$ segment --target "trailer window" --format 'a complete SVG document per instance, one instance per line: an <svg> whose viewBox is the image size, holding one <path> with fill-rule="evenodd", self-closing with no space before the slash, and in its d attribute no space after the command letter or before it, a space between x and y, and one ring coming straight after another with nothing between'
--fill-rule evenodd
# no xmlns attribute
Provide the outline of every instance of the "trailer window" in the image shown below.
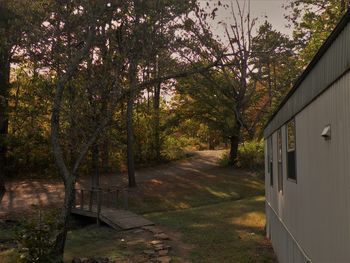
<svg viewBox="0 0 350 263"><path fill-rule="evenodd" d="M296 145L295 126L295 121L294 119L290 121L289 121L286 126L287 130L287 178L296 181L297 177L296 172Z"/></svg>
<svg viewBox="0 0 350 263"><path fill-rule="evenodd" d="M272 136L270 136L267 141L267 145L268 167L268 171L270 179L270 185L273 186L273 151Z"/></svg>
<svg viewBox="0 0 350 263"><path fill-rule="evenodd" d="M282 156L282 133L280 128L277 132L277 150L278 168L278 191L282 193L283 193L283 173Z"/></svg>

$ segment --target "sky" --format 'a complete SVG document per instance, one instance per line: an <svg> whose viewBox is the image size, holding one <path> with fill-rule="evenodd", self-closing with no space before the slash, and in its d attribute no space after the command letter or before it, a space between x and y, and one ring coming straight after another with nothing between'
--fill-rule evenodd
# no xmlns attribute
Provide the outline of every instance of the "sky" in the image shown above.
<svg viewBox="0 0 350 263"><path fill-rule="evenodd" d="M291 36L291 29L286 27L288 21L283 17L288 11L284 9L283 5L287 4L291 0L250 0L250 4L251 16L257 18L260 23L266 20L266 15L268 20L272 25L274 29ZM221 38L225 36L223 26L222 24L217 25L218 21L223 21L229 25L232 21L231 8L226 9L222 8L219 8L216 14L217 16L214 22L210 22L213 32ZM218 0L198 0L204 8L208 2L213 6L218 3ZM220 0L222 4L228 4L230 7L232 2L235 8L235 0ZM241 6L245 3L248 5L249 0L238 0ZM256 30L258 27L256 25Z"/></svg>

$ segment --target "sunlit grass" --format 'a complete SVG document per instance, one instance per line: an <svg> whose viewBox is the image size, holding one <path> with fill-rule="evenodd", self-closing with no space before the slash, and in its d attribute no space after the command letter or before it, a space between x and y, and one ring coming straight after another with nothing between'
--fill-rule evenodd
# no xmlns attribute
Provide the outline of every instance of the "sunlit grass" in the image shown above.
<svg viewBox="0 0 350 263"><path fill-rule="evenodd" d="M138 189L130 194L130 208L138 213L142 214L159 225L163 225L171 230L182 234L182 242L191 246L192 250L190 257L192 262L239 262L276 262L270 246L264 235L265 218L264 213L264 182L254 174L239 170L235 170L228 168L213 168L204 172L196 172L181 176L176 175L165 178L154 179L139 185ZM128 260L136 250L128 250L121 240L121 233L107 227L92 226L70 231L66 245L65 256L65 262L71 262L74 257L108 257L113 260ZM16 252L13 248L0 253L0 262L15 262ZM11 238L11 231L0 229L0 236L6 236ZM138 250L142 253L145 248L141 246ZM181 262L182 255L178 255L180 259L173 262Z"/></svg>
<svg viewBox="0 0 350 263"><path fill-rule="evenodd" d="M229 201L224 203L183 210L159 213L148 214L147 217L159 224L175 229L183 234L184 242L194 245L191 257L192 262L276 262L273 253L268 244L264 236L265 217L263 212L264 210L264 200L262 196L258 198L250 198L239 201Z"/></svg>
<svg viewBox="0 0 350 263"><path fill-rule="evenodd" d="M191 208L209 204L214 204L228 201L237 200L248 197L259 195L264 195L264 182L253 174L243 171L226 168L216 168L210 170L205 174L202 173L190 175L185 178L182 177L177 180L172 179L170 182L166 177L162 183L151 181L139 186L138 191L130 194L130 208L140 214L163 211L168 211Z"/></svg>

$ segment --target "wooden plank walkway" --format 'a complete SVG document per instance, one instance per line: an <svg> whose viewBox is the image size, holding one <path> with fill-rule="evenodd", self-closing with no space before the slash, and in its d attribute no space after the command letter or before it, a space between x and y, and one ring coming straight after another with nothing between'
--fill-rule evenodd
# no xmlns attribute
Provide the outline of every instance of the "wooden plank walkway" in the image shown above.
<svg viewBox="0 0 350 263"><path fill-rule="evenodd" d="M115 229L121 230L119 229L125 230L143 227L144 226L154 225L154 223L143 217L132 212L126 210L113 208L103 207L102 205L100 213L99 219ZM72 208L72 214L76 214L79 215L98 219L97 218L98 213L97 212L97 206L93 205L91 208L91 211L87 208L82 209L78 207Z"/></svg>

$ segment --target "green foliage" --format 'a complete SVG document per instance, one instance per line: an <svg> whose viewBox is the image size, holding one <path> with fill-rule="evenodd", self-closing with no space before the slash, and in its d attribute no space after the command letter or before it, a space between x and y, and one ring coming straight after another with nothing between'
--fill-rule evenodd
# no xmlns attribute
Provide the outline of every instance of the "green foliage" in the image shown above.
<svg viewBox="0 0 350 263"><path fill-rule="evenodd" d="M290 14L287 17L294 26L293 34L298 46L299 55L298 62L300 68L304 68L309 63L316 53L317 51L335 27L346 10L350 3L350 0L329 0L325 1L313 0L292 0L286 7L290 10Z"/></svg>
<svg viewBox="0 0 350 263"><path fill-rule="evenodd" d="M173 99L173 104L176 108L180 119L185 128L186 133L191 132L204 143L217 145L224 141L224 138L230 136L235 125L235 121L233 107L234 103L231 99L227 97L228 92L228 88L223 75L217 72L210 72L206 77L199 75L191 76L191 77L179 80L179 81L176 87L176 95ZM208 80L208 76L212 78Z"/></svg>
<svg viewBox="0 0 350 263"><path fill-rule="evenodd" d="M239 145L238 152L238 159L237 166L240 168L246 169L254 171L261 171L264 167L264 145L263 141L254 140L252 141L247 141ZM224 152L219 160L219 165L223 167L227 167L230 163L229 156L229 152L227 151L228 152Z"/></svg>
<svg viewBox="0 0 350 263"><path fill-rule="evenodd" d="M164 146L164 147L162 151L162 155L163 155L165 159L170 160L177 160L185 157L185 153L184 148L186 145L186 138L182 137L178 137L178 138L170 136L166 138L165 137Z"/></svg>
<svg viewBox="0 0 350 263"><path fill-rule="evenodd" d="M22 223L22 225L18 231L16 239L18 243L18 251L20 259L20 262L27 263L35 263L33 262L42 263L50 262L54 259L53 256L53 248L57 231L57 222L54 214L42 214L39 209L39 217L28 220Z"/></svg>
<svg viewBox="0 0 350 263"><path fill-rule="evenodd" d="M12 84L11 95L9 100L10 112L10 133L8 136L8 145L9 149L8 154L8 169L11 174L22 173L26 175L37 173L42 177L54 174L54 164L51 153L49 141L49 137L50 131L48 110L51 106L49 99L51 95L50 80L40 76L36 77L30 77L27 73L34 74L30 69L31 65L26 64L16 68L16 81Z"/></svg>
<svg viewBox="0 0 350 263"><path fill-rule="evenodd" d="M247 169L256 171L260 171L263 169L264 165L264 145L263 141L259 141L253 140L254 141L250 141L242 143L239 147L238 152L238 163L239 167Z"/></svg>
<svg viewBox="0 0 350 263"><path fill-rule="evenodd" d="M225 167L229 166L230 162L229 157L229 152L227 151L225 152L224 152L221 156L219 160L219 164L221 167Z"/></svg>

